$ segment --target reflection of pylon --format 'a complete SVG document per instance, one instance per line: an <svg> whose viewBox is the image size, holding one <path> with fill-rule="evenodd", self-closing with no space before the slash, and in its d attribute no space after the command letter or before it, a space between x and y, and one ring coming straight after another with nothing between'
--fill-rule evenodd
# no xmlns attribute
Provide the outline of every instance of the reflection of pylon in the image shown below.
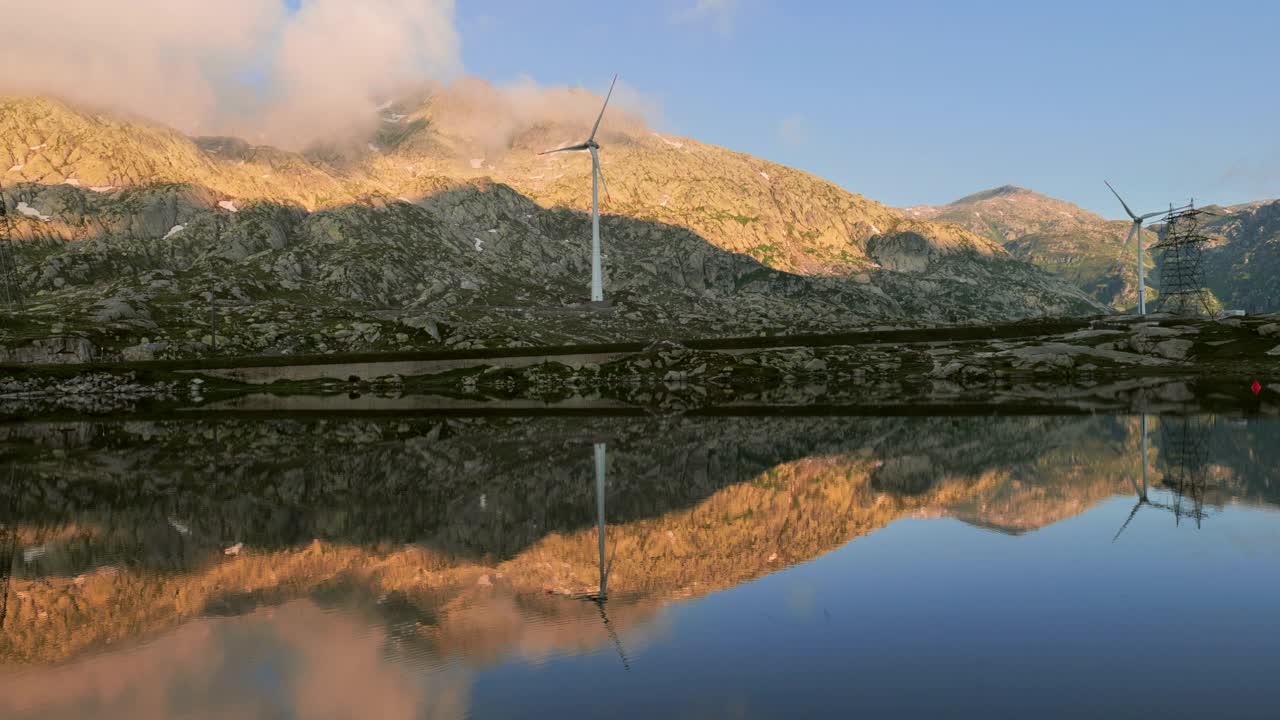
<svg viewBox="0 0 1280 720"><path fill-rule="evenodd" d="M1198 528L1206 515L1204 508L1206 491L1208 484L1206 471L1207 459L1206 427L1196 417L1169 417L1161 420L1162 447L1161 452L1165 475L1161 483L1174 493L1174 501L1168 508L1179 524L1182 518L1194 519Z"/></svg>
<svg viewBox="0 0 1280 720"><path fill-rule="evenodd" d="M12 250L11 229L10 218L4 198L3 186L0 186L0 305L5 305L16 308L20 308L23 302L15 258Z"/></svg>

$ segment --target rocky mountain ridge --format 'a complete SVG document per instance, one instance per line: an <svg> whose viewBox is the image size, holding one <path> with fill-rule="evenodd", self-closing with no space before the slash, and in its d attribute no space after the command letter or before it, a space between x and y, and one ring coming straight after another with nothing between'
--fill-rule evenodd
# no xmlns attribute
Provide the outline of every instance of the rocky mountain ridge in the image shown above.
<svg viewBox="0 0 1280 720"><path fill-rule="evenodd" d="M1062 281L1017 260L997 244L952 225L918 220L802 172L683 138L606 122L601 134L611 201L604 208L606 287L612 310L583 309L588 263L589 160L583 155L534 155L584 131L574 126L540 125L520 129L498 146L467 136L468 123L450 118L448 96L411 107L387 107L380 131L361 149L301 155L225 138L187 138L171 130L77 110L49 99L0 100L0 160L3 200L27 307L2 324L0 346L18 347L49 337L89 341L96 357L179 357L218 351L236 354L409 348L435 344L500 345L661 336L678 327L686 334L748 334L910 322L996 321L1030 316L1098 313L1101 307Z"/></svg>
<svg viewBox="0 0 1280 720"><path fill-rule="evenodd" d="M1129 229L1129 222L1108 220L1072 204L1019 187L1008 185L967 196L947 205L904 208L907 216L954 223L1003 245L1011 254L1067 278L1094 298L1122 311L1136 306L1135 248L1131 245L1121 250ZM1215 304L1220 301L1227 308L1265 314L1280 308L1280 287L1274 283L1280 268L1280 230L1275 219L1280 215L1280 200L1262 200L1225 207L1206 206L1214 215L1207 218L1200 230L1212 239L1205 252L1205 280ZM1159 298L1159 251L1151 248L1163 237L1164 226L1158 222L1143 230L1149 305Z"/></svg>
<svg viewBox="0 0 1280 720"><path fill-rule="evenodd" d="M912 217L953 223L1000 244L1015 256L1064 277L1099 301L1117 310L1129 310L1137 305L1136 248L1122 248L1129 231L1129 222L1110 221L1075 205L1020 187L1007 185L970 195L943 206L917 206L904 209L904 214ZM1145 258L1148 275L1148 299L1156 296L1150 274L1155 266L1149 252ZM1144 247L1152 245L1158 239L1154 233L1143 230Z"/></svg>

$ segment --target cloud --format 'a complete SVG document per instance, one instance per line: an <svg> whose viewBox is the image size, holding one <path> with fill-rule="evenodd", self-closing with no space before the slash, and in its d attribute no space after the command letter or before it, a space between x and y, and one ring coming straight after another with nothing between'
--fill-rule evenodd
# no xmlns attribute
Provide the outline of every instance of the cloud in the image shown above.
<svg viewBox="0 0 1280 720"><path fill-rule="evenodd" d="M525 76L509 86L495 86L478 78L463 78L440 90L432 104L432 117L435 127L442 132L469 141L483 150L500 153L522 139L550 147L560 142L574 142L583 140L600 111L604 95L577 88L542 86ZM619 80L601 126L601 138L605 141L620 134L636 133L661 122L661 105Z"/></svg>
<svg viewBox="0 0 1280 720"><path fill-rule="evenodd" d="M717 33L728 36L732 31L732 22L738 6L738 0L695 0L694 5L676 13L673 18L678 22L687 23L695 23L708 22Z"/></svg>
<svg viewBox="0 0 1280 720"><path fill-rule="evenodd" d="M1267 150L1260 150L1248 158L1241 158L1226 168L1217 179L1216 188L1242 188L1256 196L1266 196L1280 191L1280 145Z"/></svg>
<svg viewBox="0 0 1280 720"><path fill-rule="evenodd" d="M791 146L798 146L807 142L808 136L807 124L803 116L799 114L791 114L782 119L778 129L779 137L784 144Z"/></svg>
<svg viewBox="0 0 1280 720"><path fill-rule="evenodd" d="M460 38L456 29L453 0L307 0L292 6L273 0L130 0L123 2L80 0L34 3L23 0L0 0L0 65L7 69L0 79L0 92L53 95L78 103L95 105L142 115L192 134L241 134L252 140L295 148L374 121L375 99L427 81L447 81L462 74Z"/></svg>

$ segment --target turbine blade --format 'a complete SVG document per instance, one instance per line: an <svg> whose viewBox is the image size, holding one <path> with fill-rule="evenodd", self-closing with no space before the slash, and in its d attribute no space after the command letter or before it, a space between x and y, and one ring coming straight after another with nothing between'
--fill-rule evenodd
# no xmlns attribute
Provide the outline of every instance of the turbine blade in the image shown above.
<svg viewBox="0 0 1280 720"><path fill-rule="evenodd" d="M595 169L598 174L606 196L606 201L611 203L611 195L603 171L602 165L597 159L595 165L596 165Z"/></svg>
<svg viewBox="0 0 1280 720"><path fill-rule="evenodd" d="M1132 219L1137 220L1138 218L1130 209L1117 192L1109 183L1110 182L1104 180L1104 182L1117 198L1120 201L1126 212Z"/></svg>
<svg viewBox="0 0 1280 720"><path fill-rule="evenodd" d="M546 155L562 152L587 150L590 148L585 142L577 145L569 146L537 153L537 155Z"/></svg>
<svg viewBox="0 0 1280 720"><path fill-rule="evenodd" d="M602 118L614 88L618 76L615 74L604 103L593 128L588 140L588 143L593 142L600 125Z"/></svg>
<svg viewBox="0 0 1280 720"><path fill-rule="evenodd" d="M1146 214L1139 217L1138 220L1146 220L1150 218L1169 214L1169 211L1163 210Z"/></svg>
<svg viewBox="0 0 1280 720"><path fill-rule="evenodd" d="M1135 235L1135 233L1139 227L1139 224L1135 222L1131 224L1130 230L1117 256L1117 262L1121 262L1129 246Z"/></svg>

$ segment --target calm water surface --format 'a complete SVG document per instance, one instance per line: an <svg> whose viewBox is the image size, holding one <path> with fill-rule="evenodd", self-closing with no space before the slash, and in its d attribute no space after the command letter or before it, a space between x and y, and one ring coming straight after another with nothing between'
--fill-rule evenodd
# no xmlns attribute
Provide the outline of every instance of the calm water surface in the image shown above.
<svg viewBox="0 0 1280 720"><path fill-rule="evenodd" d="M217 419L0 424L0 563L4 595L0 653L0 718L108 718L813 717L1277 717L1280 704L1280 420L1221 417L475 418L330 416L295 420Z"/></svg>

